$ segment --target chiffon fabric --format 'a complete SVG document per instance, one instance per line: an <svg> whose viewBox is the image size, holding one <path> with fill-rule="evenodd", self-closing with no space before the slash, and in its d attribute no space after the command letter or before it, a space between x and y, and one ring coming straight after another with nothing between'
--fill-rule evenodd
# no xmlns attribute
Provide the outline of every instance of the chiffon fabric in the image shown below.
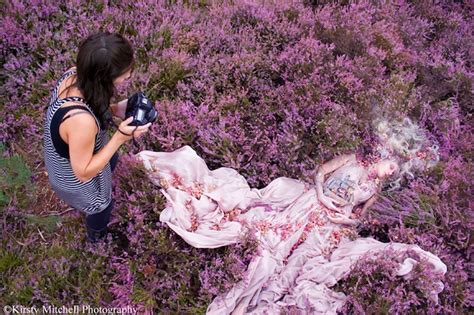
<svg viewBox="0 0 474 315"><path fill-rule="evenodd" d="M359 257L370 251L381 251L390 247L401 253L410 248L427 260L435 273L446 274L447 267L438 257L414 244L383 243L371 238L358 238L354 228L332 223L328 218L329 210L318 201L315 188L310 184L294 179L282 177L276 179L263 189L250 188L246 180L234 169L222 167L211 171L191 147L185 146L172 152L143 151L137 154L147 170L151 181L160 187L167 200L167 205L160 215L160 221L164 222L188 243L196 248L215 248L237 243L249 227L256 231L258 251L246 270L243 280L234 285L230 291L216 297L208 307L207 314L277 314L283 307L292 306L302 310L310 309L312 314L336 314L336 310L346 302L345 294L331 290L331 286L348 273ZM408 257L400 264L397 275L407 277L418 261ZM439 289L429 297L437 301L437 294L443 290L443 282L438 282ZM350 214L351 209L346 207L346 215Z"/></svg>

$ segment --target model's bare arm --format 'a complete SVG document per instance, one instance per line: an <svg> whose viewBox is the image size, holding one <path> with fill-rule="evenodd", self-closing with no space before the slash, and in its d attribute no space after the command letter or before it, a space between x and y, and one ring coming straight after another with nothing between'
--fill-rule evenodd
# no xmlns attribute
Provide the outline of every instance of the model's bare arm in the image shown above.
<svg viewBox="0 0 474 315"><path fill-rule="evenodd" d="M377 196L375 195L373 196L365 202L359 214L360 217L364 217L366 214L368 209L376 202L377 198Z"/></svg>

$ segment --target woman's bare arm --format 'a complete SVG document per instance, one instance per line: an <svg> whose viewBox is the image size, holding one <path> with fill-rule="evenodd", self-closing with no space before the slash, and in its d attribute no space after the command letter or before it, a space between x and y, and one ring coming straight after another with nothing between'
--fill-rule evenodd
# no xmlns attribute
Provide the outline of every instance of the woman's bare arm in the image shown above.
<svg viewBox="0 0 474 315"><path fill-rule="evenodd" d="M343 155L335 158L323 164L318 167L317 172L314 179L315 183L324 181L324 177L325 175L334 171L344 165L348 162L354 160L355 160L355 154L350 154L348 155Z"/></svg>
<svg viewBox="0 0 474 315"><path fill-rule="evenodd" d="M95 143L95 138L98 131L96 123L94 119L91 115L79 115L70 118L60 126L65 127L67 131L67 141L69 148L71 166L76 176L80 181L85 182L98 174L106 165L124 141L123 139L119 139L115 134L103 148L95 154L93 154ZM76 132L71 132L73 128Z"/></svg>
<svg viewBox="0 0 474 315"><path fill-rule="evenodd" d="M114 154L124 142L132 138L132 136L127 136L118 131L114 133L109 142L102 147L99 151L94 154L95 139L98 129L94 118L90 115L77 115L66 120L59 128L65 128L66 138L65 140L69 147L69 151L71 166L76 176L80 181L85 182L97 175L106 165ZM147 131L151 123L136 127L127 125L132 121L132 116L120 124L119 129L130 135L134 132L135 137L138 138Z"/></svg>
<svg viewBox="0 0 474 315"><path fill-rule="evenodd" d="M365 202L359 215L360 217L364 217L368 209L374 204L377 199L377 195L374 195Z"/></svg>

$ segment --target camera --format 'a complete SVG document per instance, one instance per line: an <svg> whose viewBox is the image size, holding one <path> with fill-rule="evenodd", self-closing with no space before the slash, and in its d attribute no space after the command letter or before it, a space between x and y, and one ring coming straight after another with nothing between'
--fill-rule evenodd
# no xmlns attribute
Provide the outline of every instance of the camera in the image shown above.
<svg viewBox="0 0 474 315"><path fill-rule="evenodd" d="M126 113L126 118L133 116L133 121L128 125L137 126L141 126L146 124L150 122L154 122L157 117L157 112L154 107L152 102L145 96L143 92L137 92L130 97L127 102Z"/></svg>

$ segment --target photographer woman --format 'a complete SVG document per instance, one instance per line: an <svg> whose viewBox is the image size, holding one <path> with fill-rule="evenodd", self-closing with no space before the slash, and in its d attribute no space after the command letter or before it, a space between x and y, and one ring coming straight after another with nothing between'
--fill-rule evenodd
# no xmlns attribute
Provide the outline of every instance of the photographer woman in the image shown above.
<svg viewBox="0 0 474 315"><path fill-rule="evenodd" d="M122 144L134 137L137 138L148 131L150 123L137 127L127 125L133 120L133 116L121 122L113 136L109 139L106 131L111 120L111 114L124 120L127 100L123 100L117 104L109 104L116 91L116 87L130 78L134 64L133 50L129 42L119 34L103 32L91 35L81 42L76 61L76 65L65 72L57 82L51 97L45 119L44 132L44 154L45 164L51 186L57 195L68 204L86 214L87 239L93 243L106 234L107 226L114 203L112 196L112 172L118 160L117 151Z"/></svg>

